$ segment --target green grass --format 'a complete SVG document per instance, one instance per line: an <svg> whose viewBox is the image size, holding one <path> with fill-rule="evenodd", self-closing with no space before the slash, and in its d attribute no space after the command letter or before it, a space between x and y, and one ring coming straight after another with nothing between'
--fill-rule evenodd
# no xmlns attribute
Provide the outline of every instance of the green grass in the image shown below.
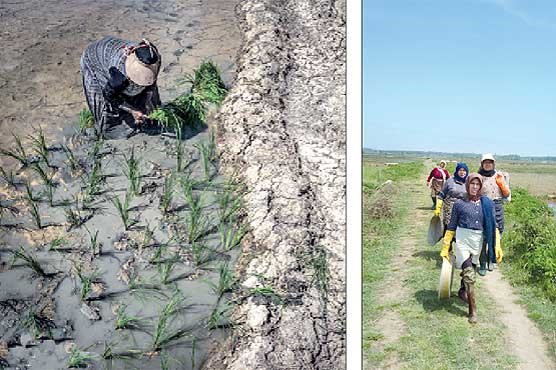
<svg viewBox="0 0 556 370"><path fill-rule="evenodd" d="M376 190L376 188L385 182L390 180L395 182L405 178L415 177L423 171L424 167L423 162L411 162L407 163L401 163L389 166L363 166L363 190L369 192Z"/></svg>

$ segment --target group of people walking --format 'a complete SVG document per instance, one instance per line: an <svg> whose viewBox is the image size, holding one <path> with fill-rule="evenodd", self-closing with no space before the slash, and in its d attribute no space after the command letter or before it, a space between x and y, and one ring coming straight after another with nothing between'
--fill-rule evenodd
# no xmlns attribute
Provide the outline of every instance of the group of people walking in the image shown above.
<svg viewBox="0 0 556 370"><path fill-rule="evenodd" d="M433 202L434 216L441 216L444 227L444 234L442 248L440 256L449 260L452 253L455 257L455 267L462 270L461 275L461 285L457 295L469 305L469 323L477 323L477 313L474 287L476 280L476 271L482 276L495 268L496 264L501 262L503 255L501 244L501 236L504 230L504 219L503 202L511 199L508 174L495 170L495 158L491 153L482 155L479 173L470 173L466 163L458 163L452 177L445 168L447 161L441 161L438 166L430 172L427 183L431 189L431 195Z"/></svg>

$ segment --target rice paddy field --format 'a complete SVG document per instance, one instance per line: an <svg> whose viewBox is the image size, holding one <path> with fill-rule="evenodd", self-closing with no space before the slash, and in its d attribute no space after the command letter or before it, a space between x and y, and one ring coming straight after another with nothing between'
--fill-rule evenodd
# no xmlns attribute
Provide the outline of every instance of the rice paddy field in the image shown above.
<svg viewBox="0 0 556 370"><path fill-rule="evenodd" d="M32 145L25 145L17 134L11 137L14 145L1 151L5 165L1 168L0 197L0 368L64 369L69 368L116 369L198 369L210 352L234 325L228 314L232 306L231 293L235 288L234 265L238 255L238 247L247 230L241 225L242 207L242 185L220 175L216 145L205 123L210 107L219 104L226 92L215 66L206 61L191 76L191 91L164 105L153 114L160 124L156 132L142 133L127 139L104 141L96 137L90 125L91 115L84 111L74 133L60 142L48 141L40 128L26 138Z"/></svg>

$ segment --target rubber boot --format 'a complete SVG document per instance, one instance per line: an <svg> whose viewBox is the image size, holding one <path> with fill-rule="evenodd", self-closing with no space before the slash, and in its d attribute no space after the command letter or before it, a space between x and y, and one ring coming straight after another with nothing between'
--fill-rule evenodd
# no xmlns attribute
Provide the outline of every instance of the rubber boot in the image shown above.
<svg viewBox="0 0 556 370"><path fill-rule="evenodd" d="M471 324L476 324L478 320L477 317L477 311L475 298L474 285L473 283L468 283L467 285L466 283L466 288L467 292L469 309L468 322Z"/></svg>
<svg viewBox="0 0 556 370"><path fill-rule="evenodd" d="M431 208L433 210L437 209L436 208L436 201L437 201L436 197L431 197L433 204Z"/></svg>
<svg viewBox="0 0 556 370"><path fill-rule="evenodd" d="M487 270L486 266L486 262L480 262L479 270L478 271L479 275L484 276L486 275Z"/></svg>

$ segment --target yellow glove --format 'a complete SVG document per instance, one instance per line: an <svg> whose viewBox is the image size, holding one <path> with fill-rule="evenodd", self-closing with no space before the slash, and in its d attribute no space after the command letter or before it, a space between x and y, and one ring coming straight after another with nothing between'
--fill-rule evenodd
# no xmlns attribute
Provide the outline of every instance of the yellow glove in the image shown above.
<svg viewBox="0 0 556 370"><path fill-rule="evenodd" d="M496 261L498 264L501 263L503 256L503 252L501 246L501 237L498 228L496 228L495 235L495 249Z"/></svg>
<svg viewBox="0 0 556 370"><path fill-rule="evenodd" d="M440 255L440 256L444 258L449 259L449 250L452 240L455 235L455 231L449 230L447 230L444 236L442 249Z"/></svg>
<svg viewBox="0 0 556 370"><path fill-rule="evenodd" d="M437 199L436 207L434 211L434 216L438 216L440 215L440 211L442 207L443 203L442 199L438 198Z"/></svg>
<svg viewBox="0 0 556 370"><path fill-rule="evenodd" d="M505 184L503 176L501 173L497 173L496 178L496 182L501 191L503 196L506 197L508 197L510 193L510 191L506 184Z"/></svg>

